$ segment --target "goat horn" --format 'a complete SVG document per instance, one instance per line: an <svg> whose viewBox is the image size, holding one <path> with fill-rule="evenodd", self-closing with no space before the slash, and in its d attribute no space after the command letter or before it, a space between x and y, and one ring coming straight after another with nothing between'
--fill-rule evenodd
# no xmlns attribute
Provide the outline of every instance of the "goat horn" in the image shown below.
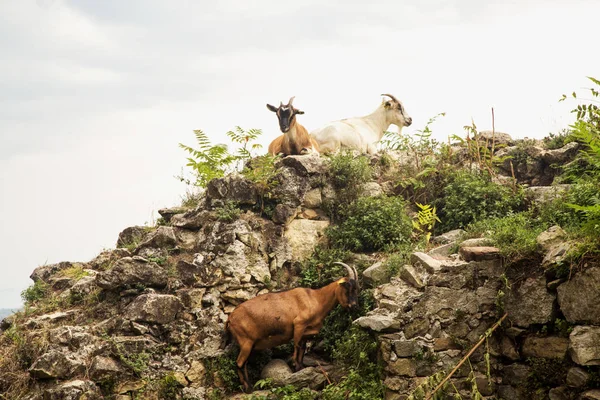
<svg viewBox="0 0 600 400"><path fill-rule="evenodd" d="M348 274L351 279L356 279L354 280L358 281L357 276L356 270L352 267L351 267L344 263L340 262L334 262L334 264L338 264L344 266L348 272Z"/></svg>
<svg viewBox="0 0 600 400"><path fill-rule="evenodd" d="M389 97L397 103L399 104L400 103L393 95L389 94L380 94L383 96L387 96Z"/></svg>
<svg viewBox="0 0 600 400"><path fill-rule="evenodd" d="M295 97L296 96L292 96L288 102L287 106L288 104L288 106L292 106L293 101Z"/></svg>

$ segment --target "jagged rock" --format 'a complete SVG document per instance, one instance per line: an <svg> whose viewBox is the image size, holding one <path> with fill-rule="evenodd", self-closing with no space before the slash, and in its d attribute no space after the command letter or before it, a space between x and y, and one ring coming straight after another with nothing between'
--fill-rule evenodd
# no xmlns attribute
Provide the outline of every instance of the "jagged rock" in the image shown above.
<svg viewBox="0 0 600 400"><path fill-rule="evenodd" d="M125 318L135 321L139 321L163 324L167 324L173 321L176 317L178 312L183 308L183 305L177 296L157 294L144 294L139 296L131 303L126 307L124 314Z"/></svg>
<svg viewBox="0 0 600 400"><path fill-rule="evenodd" d="M431 240L432 243L439 244L449 244L455 242L460 239L460 238L465 232L464 230L460 229L455 229L437 236L433 237Z"/></svg>
<svg viewBox="0 0 600 400"><path fill-rule="evenodd" d="M429 317L435 315L443 319L452 317L456 314L456 310L460 310L467 314L474 314L478 312L477 297L474 292L467 290L455 290L443 287L439 287L427 286L424 295L420 300L413 308L413 316Z"/></svg>
<svg viewBox="0 0 600 400"><path fill-rule="evenodd" d="M514 342L508 337L504 336L501 340L500 349L502 355L507 358L513 361L519 360L520 356L517 350Z"/></svg>
<svg viewBox="0 0 600 400"><path fill-rule="evenodd" d="M582 393L580 399L583 400L600 400L600 389L591 389Z"/></svg>
<svg viewBox="0 0 600 400"><path fill-rule="evenodd" d="M551 358L562 359L566 354L569 343L568 339L560 337L541 337L529 336L524 341L522 350L524 357Z"/></svg>
<svg viewBox="0 0 600 400"><path fill-rule="evenodd" d="M395 312L398 309L402 309L408 305L411 304L423 296L423 294L416 289L398 278L392 278L390 283L378 286L374 291L374 297L376 300L379 307L386 308L385 304L387 299L396 308Z"/></svg>
<svg viewBox="0 0 600 400"><path fill-rule="evenodd" d="M211 207L220 206L229 201L238 203L242 205L252 205L256 204L258 197L258 193L255 184L251 181L238 174L235 173L228 176L211 180L208 184L206 190L206 198L207 202Z"/></svg>
<svg viewBox="0 0 600 400"><path fill-rule="evenodd" d="M89 267L95 270L105 270L111 268L114 263L119 259L125 257L130 257L131 253L127 249L121 248L115 249L102 251L97 257L88 262Z"/></svg>
<svg viewBox="0 0 600 400"><path fill-rule="evenodd" d="M197 329L192 335L189 340L190 344L192 345L193 351L189 353L187 357L191 359L201 359L219 356L224 352L220 349L224 330L224 325L227 318L223 311L214 305L213 307L203 309L196 313L197 318L196 323Z"/></svg>
<svg viewBox="0 0 600 400"><path fill-rule="evenodd" d="M223 293L222 293L221 297L232 304L237 305L254 297L255 297L258 291L256 288L250 288L246 289L229 290Z"/></svg>
<svg viewBox="0 0 600 400"><path fill-rule="evenodd" d="M413 266L422 266L428 273L433 274L441 270L442 266L442 262L433 258L430 256L422 252L416 252L411 254L410 260Z"/></svg>
<svg viewBox="0 0 600 400"><path fill-rule="evenodd" d="M123 373L123 369L117 361L109 357L97 356L92 359L91 365L89 370L89 374L90 378L97 382L100 381L117 378L121 374Z"/></svg>
<svg viewBox="0 0 600 400"><path fill-rule="evenodd" d="M546 186L530 186L525 189L525 194L535 202L541 204L549 202L554 200L558 198L566 192L571 186L570 184L556 184L558 185Z"/></svg>
<svg viewBox="0 0 600 400"><path fill-rule="evenodd" d="M65 325L52 329L48 330L47 337L49 342L57 345L68 346L71 348L78 349L87 346L95 346L99 339L99 338L88 332L87 327L77 326Z"/></svg>
<svg viewBox="0 0 600 400"><path fill-rule="evenodd" d="M80 379L61 383L57 388L44 390L43 400L99 400L103 398L100 391L93 381L85 380L78 380Z"/></svg>
<svg viewBox="0 0 600 400"><path fill-rule="evenodd" d="M541 249L545 251L549 251L552 247L558 244L563 241L566 236L565 231L558 225L554 225L538 235L536 239L537 244Z"/></svg>
<svg viewBox="0 0 600 400"><path fill-rule="evenodd" d="M65 262L61 262L56 264L46 265L41 266L35 269L29 277L35 282L41 281L49 283L49 279L59 272L66 269L71 268L78 263Z"/></svg>
<svg viewBox="0 0 600 400"><path fill-rule="evenodd" d="M384 193L382 187L376 182L367 182L362 185L362 196L367 197L374 197L382 195Z"/></svg>
<svg viewBox="0 0 600 400"><path fill-rule="evenodd" d="M365 279L365 281L370 283L375 286L388 282L390 278L390 274L389 270L383 262L379 261L372 265L368 268L364 270L362 274Z"/></svg>
<svg viewBox="0 0 600 400"><path fill-rule="evenodd" d="M210 265L210 268L217 268L223 271L223 275L238 277L248 273L258 281L264 283L271 278L269 267L265 259L238 240L235 240L227 249L225 253L215 258Z"/></svg>
<svg viewBox="0 0 600 400"><path fill-rule="evenodd" d="M48 326L56 325L57 323L66 321L73 318L81 311L77 309L74 309L63 312L59 311L31 318L25 321L25 325L30 328L40 328Z"/></svg>
<svg viewBox="0 0 600 400"><path fill-rule="evenodd" d="M76 354L57 350L50 350L38 358L33 364L29 370L30 373L33 377L41 379L66 378L85 372L86 366L86 362Z"/></svg>
<svg viewBox="0 0 600 400"><path fill-rule="evenodd" d="M409 358L422 351L422 347L417 341L413 340L394 340L392 342L393 350L396 355L401 358Z"/></svg>
<svg viewBox="0 0 600 400"><path fill-rule="evenodd" d="M577 367L573 367L568 370L566 380L567 386L578 388L586 386L591 376L590 374L581 368Z"/></svg>
<svg viewBox="0 0 600 400"><path fill-rule="evenodd" d="M514 142L512 138L509 134L501 132L496 132L488 130L483 130L485 131L480 131L477 137L479 142L483 145L487 144L488 148L492 149L492 146L497 150L505 146L510 146L514 144Z"/></svg>
<svg viewBox="0 0 600 400"><path fill-rule="evenodd" d="M177 214L172 217L170 221L170 225L174 227L192 230L197 230L203 227L208 223L213 221L214 217L213 213L207 210L196 209L188 211L182 214Z"/></svg>
<svg viewBox="0 0 600 400"><path fill-rule="evenodd" d="M503 370L503 383L515 386L519 386L525 384L529 376L531 369L529 366L515 363L505 366Z"/></svg>
<svg viewBox="0 0 600 400"><path fill-rule="evenodd" d="M466 247L486 247L490 245L491 244L491 240L487 238L483 237L481 238L473 238L465 240L459 243L459 248Z"/></svg>
<svg viewBox="0 0 600 400"><path fill-rule="evenodd" d="M195 360L191 363L190 367L185 374L185 376L191 383L191 387L201 387L205 379L206 373L206 369L203 363Z"/></svg>
<svg viewBox="0 0 600 400"><path fill-rule="evenodd" d="M419 275L413 266L409 265L404 265L400 271L400 278L409 284L418 289L424 288L424 282L420 279Z"/></svg>
<svg viewBox="0 0 600 400"><path fill-rule="evenodd" d="M158 214L159 213L166 223L169 223L171 219L174 215L183 214L190 210L189 209L185 207L172 207L170 208L163 208L158 210Z"/></svg>
<svg viewBox="0 0 600 400"><path fill-rule="evenodd" d="M315 246L324 232L326 228L330 225L330 221L320 221L312 220L296 219L289 224L285 233L285 237L287 240L291 249L292 261L302 261L311 255Z"/></svg>
<svg viewBox="0 0 600 400"><path fill-rule="evenodd" d="M204 387L184 387L182 390L183 400L203 400L207 399L206 390Z"/></svg>
<svg viewBox="0 0 600 400"><path fill-rule="evenodd" d="M490 260L495 259L501 257L500 249L493 247L472 247L460 246L459 253L465 261L479 261Z"/></svg>
<svg viewBox="0 0 600 400"><path fill-rule="evenodd" d="M176 246L177 240L174 232L173 227L167 226L159 226L156 230L148 234L143 242L138 245L138 249L145 248L171 248Z"/></svg>
<svg viewBox="0 0 600 400"><path fill-rule="evenodd" d="M262 370L260 375L261 379L272 379L276 385L282 385L293 373L291 369L285 361L280 359L272 359Z"/></svg>
<svg viewBox="0 0 600 400"><path fill-rule="evenodd" d="M475 381L478 391L484 396L489 396L493 395L496 391L496 386L494 382L489 380L487 376L482 374L475 374Z"/></svg>
<svg viewBox="0 0 600 400"><path fill-rule="evenodd" d="M310 154L312 155L290 156L285 157L278 162L277 166L281 165L292 168L298 175L305 176L309 176L317 174L321 174L325 173L325 160L317 154Z"/></svg>
<svg viewBox="0 0 600 400"><path fill-rule="evenodd" d="M92 270L83 270L87 275L82 277L74 283L70 288L68 293L64 293L66 298L66 294L71 295L76 295L83 296L91 293L98 288L96 281L96 276L99 272Z"/></svg>
<svg viewBox="0 0 600 400"><path fill-rule="evenodd" d="M322 372L318 368L314 367L307 367L292 374L284 381L284 385L292 385L298 388L308 387L315 390L320 388L325 384L326 379Z"/></svg>
<svg viewBox="0 0 600 400"><path fill-rule="evenodd" d="M569 338L570 342L569 347L569 353L573 361L578 364L583 366L600 365L600 327L586 326L576 326L571 333Z"/></svg>
<svg viewBox="0 0 600 400"><path fill-rule="evenodd" d="M117 351L115 352L134 353L139 353L150 350L158 345L158 343L149 337L139 335L141 336L116 336L112 337L112 342L115 347L116 345Z"/></svg>
<svg viewBox="0 0 600 400"><path fill-rule="evenodd" d="M508 318L516 325L522 327L528 327L533 324L543 324L548 322L552 319L555 295L547 291L546 286L546 279L542 276L528 278L518 287L514 285L510 291L506 294L505 303L505 309L508 314Z"/></svg>
<svg viewBox="0 0 600 400"><path fill-rule="evenodd" d="M557 288L558 294L558 300L561 310L565 316L566 320L572 323L584 323L588 322L596 325L600 324L600 267L591 267L579 272L570 280L564 283Z"/></svg>
<svg viewBox="0 0 600 400"><path fill-rule="evenodd" d="M573 159L577 153L581 145L577 142L571 142L558 149L548 150L543 153L541 157L546 163L551 164L564 164Z"/></svg>
<svg viewBox="0 0 600 400"><path fill-rule="evenodd" d="M298 174L297 171L289 167L283 166L275 177L275 180L280 183L271 192L272 196L277 199L280 204L284 204L293 207L297 207L303 202L305 194L310 188L309 180L308 177Z"/></svg>
<svg viewBox="0 0 600 400"><path fill-rule="evenodd" d="M416 363L413 359L409 358L397 358L399 359L389 362L386 366L386 370L392 374L397 376L414 377L416 376L416 371L417 367Z"/></svg>
<svg viewBox="0 0 600 400"><path fill-rule="evenodd" d="M287 225L297 216L298 212L297 207L292 207L282 204L278 204L275 208L272 219L275 223Z"/></svg>
<svg viewBox="0 0 600 400"><path fill-rule="evenodd" d="M149 228L142 226L133 226L125 229L121 232L119 234L116 246L117 248L124 247L137 247L140 243L144 241L149 232Z"/></svg>
<svg viewBox="0 0 600 400"><path fill-rule="evenodd" d="M313 220L319 218L319 213L316 211L312 209L306 208L308 209L304 209L298 216L298 218Z"/></svg>
<svg viewBox="0 0 600 400"><path fill-rule="evenodd" d="M567 387L561 386L559 387L553 388L548 392L548 396L549 400L569 400L573 397L570 396L569 390Z"/></svg>
<svg viewBox="0 0 600 400"><path fill-rule="evenodd" d="M149 287L161 288L166 286L168 277L166 272L159 266L155 263L148 262L145 258L136 257L126 257L117 261L112 269L99 273L96 277L96 284L100 287L109 290L115 290L130 286L133 286L137 284Z"/></svg>
<svg viewBox="0 0 600 400"><path fill-rule="evenodd" d="M393 316L388 315L384 314L378 314L374 312L371 312L366 315L359 318L352 322L364 328L370 329L374 331L379 332L394 330L398 330L400 327L399 321L395 320Z"/></svg>
<svg viewBox="0 0 600 400"><path fill-rule="evenodd" d="M434 258L446 258L450 256L455 246L455 243L448 243L434 248L426 253L428 255L433 257Z"/></svg>
<svg viewBox="0 0 600 400"><path fill-rule="evenodd" d="M550 247L550 248L545 255L542 261L542 267L547 270L555 266L560 264L564 261L567 254L571 247L571 244L568 242L562 242Z"/></svg>
<svg viewBox="0 0 600 400"><path fill-rule="evenodd" d="M206 292L206 288L197 288L193 289L180 289L177 293L183 304L187 308L192 310L202 308L202 298Z"/></svg>
<svg viewBox="0 0 600 400"><path fill-rule="evenodd" d="M322 203L322 199L321 190L320 188L310 189L305 195L304 198L302 205L310 209L316 208L320 207Z"/></svg>

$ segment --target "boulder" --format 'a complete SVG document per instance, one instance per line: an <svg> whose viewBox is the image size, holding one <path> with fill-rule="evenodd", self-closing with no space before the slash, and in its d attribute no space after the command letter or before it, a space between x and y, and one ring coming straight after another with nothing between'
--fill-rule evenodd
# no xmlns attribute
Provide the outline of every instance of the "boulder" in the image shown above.
<svg viewBox="0 0 600 400"><path fill-rule="evenodd" d="M557 287L559 305L567 321L574 323L589 323L600 326L600 267L591 267L579 272L568 281Z"/></svg>
<svg viewBox="0 0 600 400"><path fill-rule="evenodd" d="M530 186L525 189L525 194L535 202L541 204L549 202L554 200L558 198L563 194L569 189L571 185L567 184L556 184L558 185L546 186Z"/></svg>
<svg viewBox="0 0 600 400"><path fill-rule="evenodd" d="M519 286L513 285L512 289L506 294L505 301L505 309L508 314L508 318L516 325L522 327L528 327L533 324L544 324L551 321L553 314L553 308L555 295L549 292L546 287L546 279L542 276L536 277L529 277Z"/></svg>
<svg viewBox="0 0 600 400"><path fill-rule="evenodd" d="M221 206L227 202L235 202L242 205L255 205L258 199L258 192L255 184L251 181L236 173L221 178L213 179L208 183L206 190L206 199L208 204L212 207Z"/></svg>
<svg viewBox="0 0 600 400"><path fill-rule="evenodd" d="M548 399L551 400L571 400L572 398L569 388L568 388L564 386L560 386L560 387L553 388L549 390L548 395Z"/></svg>
<svg viewBox="0 0 600 400"><path fill-rule="evenodd" d="M145 238L149 232L149 228L144 226L133 226L125 229L121 232L119 234L116 246L117 248L126 247L130 247L134 248L138 246Z"/></svg>
<svg viewBox="0 0 600 400"><path fill-rule="evenodd" d="M362 185L362 196L367 197L375 197L384 194L382 187L376 182L367 182Z"/></svg>
<svg viewBox="0 0 600 400"><path fill-rule="evenodd" d="M214 213L207 210L197 209L188 211L182 214L176 214L171 218L170 225L174 227L191 230L196 230L200 229L210 222L214 221L215 217Z"/></svg>
<svg viewBox="0 0 600 400"><path fill-rule="evenodd" d="M566 382L568 386L578 388L586 386L591 376L588 372L581 368L577 367L573 367L568 370L567 375Z"/></svg>
<svg viewBox="0 0 600 400"><path fill-rule="evenodd" d="M571 247L571 244L568 242L561 242L551 246L545 255L542 261L542 267L547 270L559 265L564 261L567 254Z"/></svg>
<svg viewBox="0 0 600 400"><path fill-rule="evenodd" d="M29 369L31 376L41 379L62 379L84 373L86 369L86 361L76 354L58 350L50 350L38 358Z"/></svg>
<svg viewBox="0 0 600 400"><path fill-rule="evenodd" d="M478 132L477 138L481 143L481 145L485 145L487 143L488 148L492 149L492 143L496 150L497 150L503 147L513 145L514 141L510 135L506 133L488 130Z"/></svg>
<svg viewBox="0 0 600 400"><path fill-rule="evenodd" d="M548 150L542 153L542 158L546 163L551 164L559 164L563 165L574 159L581 145L577 142L571 142L558 149Z"/></svg>
<svg viewBox="0 0 600 400"><path fill-rule="evenodd" d="M375 286L388 282L390 278L390 274L389 269L382 261L379 261L364 270L362 274L366 281Z"/></svg>
<svg viewBox="0 0 600 400"><path fill-rule="evenodd" d="M459 253L465 261L480 261L496 259L501 257L500 249L493 247L466 247L460 246Z"/></svg>
<svg viewBox="0 0 600 400"><path fill-rule="evenodd" d="M352 322L364 328L379 332L398 330L400 327L400 321L395 320L393 316L380 313L376 313L374 310L366 315L359 318Z"/></svg>
<svg viewBox="0 0 600 400"><path fill-rule="evenodd" d="M411 254L410 260L413 266L418 267L423 267L428 273L432 274L437 272L441 270L442 266L442 262L433 258L425 253L421 252L416 252Z"/></svg>
<svg viewBox="0 0 600 400"><path fill-rule="evenodd" d="M418 289L424 288L424 284L419 275L415 269L412 265L406 265L401 268L400 273L400 278L409 284Z"/></svg>
<svg viewBox="0 0 600 400"><path fill-rule="evenodd" d="M558 244L563 241L566 236L566 232L558 225L554 225L545 231L541 233L537 236L536 241L540 249L547 252L554 246Z"/></svg>
<svg viewBox="0 0 600 400"><path fill-rule="evenodd" d="M315 390L322 388L325 383L326 378L319 368L313 367L307 367L292 374L284 381L284 385L292 385L298 388L308 387Z"/></svg>
<svg viewBox="0 0 600 400"><path fill-rule="evenodd" d="M167 284L168 277L166 271L155 263L148 262L146 259L136 256L132 257L126 257L119 260L115 263L113 268L99 273L96 277L96 284L100 287L109 290L116 290L131 286L140 285L147 287L164 288Z"/></svg>
<svg viewBox="0 0 600 400"><path fill-rule="evenodd" d="M204 382L206 374L206 369L204 365L201 361L194 360L191 363L190 367L185 374L186 379L190 382L192 387L200 387Z"/></svg>
<svg viewBox="0 0 600 400"><path fill-rule="evenodd" d="M560 337L540 337L530 336L525 339L522 349L522 352L525 357L546 358L550 358L563 359L566 355L569 343L568 339Z"/></svg>
<svg viewBox="0 0 600 400"><path fill-rule="evenodd" d="M439 244L449 244L458 241L460 238L465 232L464 230L460 229L455 229L437 236L433 237L431 240L432 243Z"/></svg>
<svg viewBox="0 0 600 400"><path fill-rule="evenodd" d="M310 189L305 195L304 198L302 205L307 208L311 209L320 207L322 203L322 199L321 190L320 188Z"/></svg>
<svg viewBox="0 0 600 400"><path fill-rule="evenodd" d="M117 378L121 375L124 371L118 362L112 358L108 357L100 356L95 356L92 360L91 365L89 369L89 377L95 381L104 381Z"/></svg>
<svg viewBox="0 0 600 400"><path fill-rule="evenodd" d="M285 233L285 236L291 248L292 261L302 261L311 255L315 246L324 232L326 228L330 225L330 221L323 221L300 219L296 219L289 224Z"/></svg>
<svg viewBox="0 0 600 400"><path fill-rule="evenodd" d="M310 155L290 156L285 157L277 163L276 167L285 166L294 170L298 175L306 177L318 174L324 174L326 170L325 160L317 154L308 154Z"/></svg>
<svg viewBox="0 0 600 400"><path fill-rule="evenodd" d="M306 193L310 188L309 178L301 175L294 169L286 166L283 166L274 178L279 184L271 190L271 194L278 203L287 205L293 207L298 207L303 201Z"/></svg>
<svg viewBox="0 0 600 400"><path fill-rule="evenodd" d="M177 240L173 227L167 226L159 226L157 229L147 235L143 242L139 243L138 249L145 248L172 248L176 246Z"/></svg>
<svg viewBox="0 0 600 400"><path fill-rule="evenodd" d="M75 318L80 312L80 310L76 309L65 311L58 311L30 318L23 323L29 328L41 328L55 325L66 321Z"/></svg>
<svg viewBox="0 0 600 400"><path fill-rule="evenodd" d="M569 338L570 342L569 347L569 353L573 361L578 364L585 366L600 365L600 327L586 326L576 326L571 333Z"/></svg>
<svg viewBox="0 0 600 400"><path fill-rule="evenodd" d="M169 223L171 219L174 215L183 214L190 210L186 207L172 207L170 208L163 208L158 210L158 212L167 224L168 223Z"/></svg>
<svg viewBox="0 0 600 400"><path fill-rule="evenodd" d="M88 262L90 268L98 271L105 270L111 268L116 261L121 258L126 257L130 257L131 253L127 249L121 248L115 249L102 251L97 257Z"/></svg>
<svg viewBox="0 0 600 400"><path fill-rule="evenodd" d="M104 398L101 393L101 392L93 381L76 379L58 384L58 386L54 388L44 390L43 396L43 400L99 400Z"/></svg>
<svg viewBox="0 0 600 400"><path fill-rule="evenodd" d="M260 375L261 379L272 379L275 385L282 385L293 373L291 369L285 361L280 359L272 359L262 370Z"/></svg>
<svg viewBox="0 0 600 400"><path fill-rule="evenodd" d="M124 314L125 318L135 321L142 322L146 322L162 324L167 324L173 321L177 317L177 313L183 309L183 305L177 296L151 293L145 294L139 296L126 307Z"/></svg>
<svg viewBox="0 0 600 400"><path fill-rule="evenodd" d="M273 222L280 224L287 225L297 216L298 212L298 208L285 205L286 204L278 204L275 208L272 218Z"/></svg>
<svg viewBox="0 0 600 400"><path fill-rule="evenodd" d="M35 282L42 281L48 283L51 277L52 277L60 271L71 268L75 265L75 263L67 262L59 262L61 263L40 266L33 271L29 278Z"/></svg>

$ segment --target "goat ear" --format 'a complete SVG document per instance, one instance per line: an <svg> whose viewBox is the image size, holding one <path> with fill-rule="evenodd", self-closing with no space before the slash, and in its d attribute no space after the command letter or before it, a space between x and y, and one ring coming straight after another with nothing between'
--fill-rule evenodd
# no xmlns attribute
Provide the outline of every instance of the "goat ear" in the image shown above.
<svg viewBox="0 0 600 400"><path fill-rule="evenodd" d="M268 104L266 105L269 110L273 112L277 112L277 108L272 105Z"/></svg>
<svg viewBox="0 0 600 400"><path fill-rule="evenodd" d="M391 107L391 102L389 101L385 101L384 106L386 109Z"/></svg>
<svg viewBox="0 0 600 400"><path fill-rule="evenodd" d="M338 285L345 285L347 284L347 280L346 278L342 278L337 281Z"/></svg>
<svg viewBox="0 0 600 400"><path fill-rule="evenodd" d="M300 115L304 114L304 111L298 110L297 111L296 109L295 114L300 114Z"/></svg>

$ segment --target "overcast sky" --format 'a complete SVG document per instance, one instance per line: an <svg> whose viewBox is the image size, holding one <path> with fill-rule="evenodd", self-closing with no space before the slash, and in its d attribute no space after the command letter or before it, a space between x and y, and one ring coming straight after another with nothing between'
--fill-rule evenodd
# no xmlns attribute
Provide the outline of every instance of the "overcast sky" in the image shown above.
<svg viewBox="0 0 600 400"><path fill-rule="evenodd" d="M185 164L185 155L177 143L194 144L192 129L202 129L216 141L225 141L224 133L236 126L263 129L265 146L279 134L276 117L264 107L296 96L294 104L306 112L300 120L310 131L331 120L368 114L379 105L382 93L390 93L402 100L414 123L403 131L409 135L440 111L448 114L432 127L437 138L444 139L450 134L463 134L462 127L473 119L480 129L491 129L490 107L495 109L497 130L519 137L541 137L571 124L570 105L557 102L561 95L587 86L586 76L600 76L600 54L586 43L597 34L598 1L519 0L513 1L447 0L364 1L270 0L181 1L117 0L0 0L0 208L4 214L0 239L0 308L21 306L19 292L31 284L28 276L37 265L62 261L88 261L104 248L114 247L119 231L128 226L152 223L158 209L177 204L186 187L174 178Z"/></svg>

